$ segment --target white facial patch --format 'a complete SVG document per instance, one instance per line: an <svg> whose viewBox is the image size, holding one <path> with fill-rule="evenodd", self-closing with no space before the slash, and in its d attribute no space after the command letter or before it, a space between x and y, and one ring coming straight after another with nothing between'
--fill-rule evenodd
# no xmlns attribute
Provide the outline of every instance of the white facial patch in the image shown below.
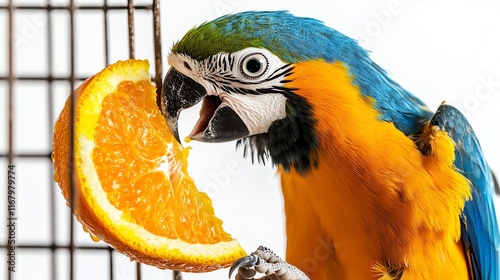
<svg viewBox="0 0 500 280"><path fill-rule="evenodd" d="M195 60L185 54L171 53L168 58L169 64L183 74L189 77L204 87L209 95L217 96L222 100L222 104L231 107L244 123L249 131L249 135L267 133L272 123L286 117L286 98L282 92L282 81L290 70L290 65L282 61L269 50L256 48L247 48L236 52L216 54L201 61ZM267 89L264 94L258 92L262 89ZM256 93L240 93L246 90ZM276 89L276 93L272 93L272 89Z"/></svg>
<svg viewBox="0 0 500 280"><path fill-rule="evenodd" d="M250 133L249 135L253 135L268 132L269 128L274 121L282 119L286 117L286 97L281 94L244 95L242 94L222 94L222 103L227 105L235 111L245 124Z"/></svg>

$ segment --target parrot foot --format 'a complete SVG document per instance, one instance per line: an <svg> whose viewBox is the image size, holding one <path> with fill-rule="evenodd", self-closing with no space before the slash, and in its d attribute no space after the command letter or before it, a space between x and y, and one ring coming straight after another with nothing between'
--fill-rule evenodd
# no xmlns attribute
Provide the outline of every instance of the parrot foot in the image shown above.
<svg viewBox="0 0 500 280"><path fill-rule="evenodd" d="M246 257L241 258L234 262L229 271L229 278L231 278L232 273L238 268L238 272L235 277L236 280L310 280L310 278L303 272L294 266L289 264L283 260L271 250L263 246L259 246L257 250ZM266 275L260 278L253 278L257 272L265 274Z"/></svg>

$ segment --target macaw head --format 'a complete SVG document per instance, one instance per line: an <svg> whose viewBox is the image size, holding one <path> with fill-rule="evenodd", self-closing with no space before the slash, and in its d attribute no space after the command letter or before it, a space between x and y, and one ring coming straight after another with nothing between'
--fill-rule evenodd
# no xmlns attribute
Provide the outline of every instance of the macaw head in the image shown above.
<svg viewBox="0 0 500 280"><path fill-rule="evenodd" d="M297 17L282 11L276 12L246 12L224 16L191 29L183 38L174 45L168 59L171 67L166 75L162 91L162 110L169 127L179 142L177 123L180 111L202 102L200 117L190 134L191 139L206 142L222 142L236 140L260 160L269 157L273 163L288 170L292 167L301 172L306 172L317 163L314 155L318 146L319 137L316 125L325 118L318 118L317 106L319 102L300 93L308 90L306 83L298 84L294 81L299 77L303 80L322 82L321 68L301 67L302 63L312 61L331 64L337 62L342 64L364 95L372 97L383 119L392 120L414 108L404 100L397 100L404 91L389 79L381 69L369 59L366 51L353 40L314 19ZM410 118L399 125L401 130L410 135L417 121ZM395 113L389 110L396 102L401 110ZM411 96L413 101L420 102Z"/></svg>

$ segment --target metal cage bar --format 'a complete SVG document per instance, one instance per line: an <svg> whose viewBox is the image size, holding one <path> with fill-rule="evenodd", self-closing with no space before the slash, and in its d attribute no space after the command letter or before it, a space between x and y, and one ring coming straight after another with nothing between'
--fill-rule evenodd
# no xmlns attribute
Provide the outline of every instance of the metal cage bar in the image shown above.
<svg viewBox="0 0 500 280"><path fill-rule="evenodd" d="M8 43L7 41L8 47L8 99L8 165L10 166L14 164L14 160L13 135L13 119L14 115L13 110L13 97L14 71L13 67L14 63L13 61L14 57L13 56L14 52L13 45L13 38L14 30L13 32L14 19L13 21L14 9L13 0L9 0L8 5ZM13 272L7 269L7 279L13 279ZM8 238L10 232L7 232L6 236ZM6 247L9 243L7 238L6 243ZM9 215L7 212L7 219Z"/></svg>
<svg viewBox="0 0 500 280"><path fill-rule="evenodd" d="M70 129L71 131L68 146L70 147L69 154L69 164L67 173L69 177L67 181L70 182L70 190L69 194L71 215L69 217L69 226L70 230L69 237L69 250L70 254L69 259L69 272L70 280L73 280L75 275L75 243L74 245L75 228L73 216L74 210L74 203L75 199L74 192L74 188L75 184L73 179L74 147L74 140L75 128L73 120L74 120L74 114L76 102L76 98L74 94L70 94ZM75 19L75 7L74 0L70 0L69 8L70 34L70 88L72 91L75 87L75 28L74 23Z"/></svg>
<svg viewBox="0 0 500 280"><path fill-rule="evenodd" d="M75 39L78 35L75 29L75 16L78 11L100 11L103 15L102 21L104 37L104 61L107 66L110 62L110 26L109 11L126 11L128 23L128 50L130 59L135 57L135 37L134 30L135 24L134 17L135 11L140 10L150 11L153 16L152 28L153 28L154 46L155 74L152 78L157 88L157 101L159 106L160 99L159 95L162 84L162 61L160 23L160 8L159 0L152 0L150 5L135 5L133 0L127 0L127 4L119 5L109 5L107 0L103 0L103 5L77 5L74 0L70 0L68 5L53 5L50 0L46 0L45 5L15 5L14 0L9 0L6 5L0 5L0 11L7 11L8 21L8 34L6 34L8 54L8 74L0 77L0 81L7 82L8 110L8 153L0 153L0 158L7 158L8 164L15 164L15 159L21 158L25 159L50 160L52 152L22 152L15 154L14 145L14 82L46 82L48 110L48 124L46 128L49 132L49 143L51 143L55 116L53 111L55 82L68 82L72 91L77 83L87 78L76 74L75 59L76 61ZM47 75L27 75L23 74L15 75L14 68L14 42L15 23L14 19L16 11L44 11L47 15L47 65L46 69ZM51 279L58 279L56 252L64 250L69 252L69 279L75 279L75 252L80 250L101 251L107 251L109 258L109 273L107 277L111 280L116 276L114 265L114 249L108 246L99 245L91 246L78 246L75 242L74 220L72 214L74 210L71 205L69 240L67 245L57 244L56 233L58 226L55 207L56 201L55 195L57 187L52 180L53 171L51 168L48 185L50 207L48 216L50 221L49 230L50 239L47 244L32 243L28 244L16 244L16 250L32 250L37 251L50 250L50 265L49 272ZM66 11L69 15L69 57L70 69L68 74L64 76L54 74L54 36L53 31L54 23L52 15L53 11ZM140 280L142 276L141 264L136 263L135 278ZM178 280L182 279L181 272L173 271L173 279ZM7 280L15 279L14 274L7 269ZM73 184L71 180L70 202L73 206ZM0 248L8 249L8 241L1 241ZM71 150L72 152L73 135L69 138ZM72 108L75 101L71 97ZM71 127L74 132L74 125L72 122ZM73 116L73 109L70 114ZM74 154L70 152L70 157Z"/></svg>
<svg viewBox="0 0 500 280"><path fill-rule="evenodd" d="M55 250L56 242L56 236L57 224L55 207L50 207L50 232L51 240L50 238L51 251L50 270L50 274L52 279L57 280L56 272L57 268L56 263L56 248ZM52 17L48 15L47 20L48 37L47 44L47 73L53 73L53 54L52 50L53 46L52 21ZM51 143L51 136L53 133L53 128L52 123L54 123L55 119L53 112L53 108L54 100L53 95L49 93L54 91L53 81L47 81L48 85L48 89L47 100L49 108L49 114L47 130L49 131L49 143ZM55 193L54 189L55 185L53 183L51 179L48 183L50 187L49 189L50 193L49 196L50 201L50 205L55 205L56 201ZM48 177L49 178L52 178L52 171L50 168L48 172L51 172ZM50 0L47 0L47 6L50 6Z"/></svg>

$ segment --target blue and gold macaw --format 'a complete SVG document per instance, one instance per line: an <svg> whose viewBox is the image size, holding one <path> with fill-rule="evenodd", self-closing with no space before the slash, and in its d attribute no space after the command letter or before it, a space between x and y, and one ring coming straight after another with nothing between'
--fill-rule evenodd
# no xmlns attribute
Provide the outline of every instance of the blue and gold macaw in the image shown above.
<svg viewBox="0 0 500 280"><path fill-rule="evenodd" d="M436 112L431 112L425 104L388 77L384 72L355 41L313 19L297 17L281 12L247 12L224 16L191 29L183 38L174 45L168 59L171 68L166 75L162 91L162 109L167 123L179 142L177 122L181 110L202 102L200 117L190 136L194 140L214 143L235 140L244 147L244 153L262 161L269 159L277 166L281 179L286 219L287 242L285 262L264 247L236 263L231 270L238 269L237 279L253 279L256 270L268 274L269 279L429 279L500 279L499 257L500 239L493 201L494 180L473 130L463 115L451 105L442 104Z"/></svg>

